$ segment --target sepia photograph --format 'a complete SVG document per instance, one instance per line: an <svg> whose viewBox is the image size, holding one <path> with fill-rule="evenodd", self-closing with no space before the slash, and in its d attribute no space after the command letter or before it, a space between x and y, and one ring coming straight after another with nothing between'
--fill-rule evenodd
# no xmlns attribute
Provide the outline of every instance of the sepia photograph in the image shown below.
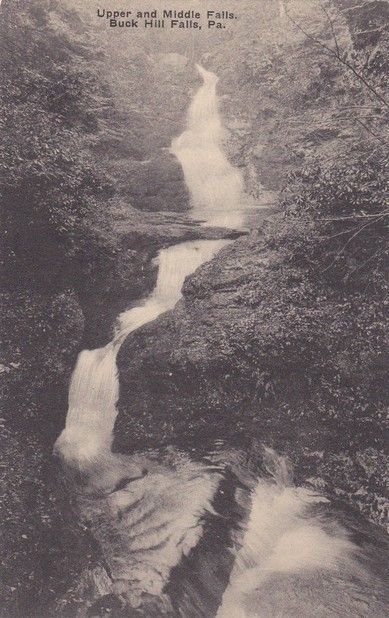
<svg viewBox="0 0 389 618"><path fill-rule="evenodd" d="M388 618L389 606L389 0L0 0L0 85L1 336L0 355L0 618Z"/></svg>

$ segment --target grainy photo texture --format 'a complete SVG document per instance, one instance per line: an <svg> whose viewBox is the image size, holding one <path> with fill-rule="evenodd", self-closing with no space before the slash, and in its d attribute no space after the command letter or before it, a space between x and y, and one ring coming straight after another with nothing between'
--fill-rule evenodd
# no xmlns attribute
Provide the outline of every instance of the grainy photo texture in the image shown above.
<svg viewBox="0 0 389 618"><path fill-rule="evenodd" d="M0 617L7 618L384 618L389 615L387 414L388 410L388 285L389 3L385 0L1 0L0 5L0 106L1 306Z"/></svg>

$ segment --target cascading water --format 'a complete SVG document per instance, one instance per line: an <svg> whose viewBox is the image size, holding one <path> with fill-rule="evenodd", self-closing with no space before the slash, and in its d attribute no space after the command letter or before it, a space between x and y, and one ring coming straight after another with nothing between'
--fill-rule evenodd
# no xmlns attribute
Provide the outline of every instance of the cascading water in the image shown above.
<svg viewBox="0 0 389 618"><path fill-rule="evenodd" d="M229 240L216 240L212 241L190 241L163 249L158 256L159 266L157 282L154 291L142 304L122 313L118 319L118 324L113 341L103 348L92 350L85 350L80 353L71 381L69 392L69 407L64 431L56 442L55 450L65 459L68 464L83 468L95 463L110 451L114 425L117 414L117 403L119 392L116 362L116 356L121 344L127 335L156 318L161 314L173 308L181 296L181 289L185 278L203 263L211 259Z"/></svg>
<svg viewBox="0 0 389 618"><path fill-rule="evenodd" d="M387 606L366 604L367 595L379 585L356 561L357 549L337 522L317 512L325 501L306 490L291 487L286 461L269 451L267 471L275 478L258 480L260 469L254 475L245 468L248 454L231 449L207 455L205 464L176 449L126 456L111 453L113 430L117 413L118 387L116 356L122 342L129 334L172 308L179 300L184 279L202 264L211 259L229 240L189 241L160 251L157 283L151 295L138 305L120 315L113 341L103 348L83 351L79 356L71 381L66 426L56 443L55 450L65 462L67 469L81 471L75 478L86 482L85 491L77 495L80 512L100 546L110 575L105 593L125 600L131 608L143 608L145 603L152 603L140 615L153 616L157 615L230 618L283 616L289 618L316 615L322 618L334 618L373 615L377 618L385 616ZM217 76L201 67L197 68L204 81L191 104L187 131L173 141L172 150L181 163L191 196L194 215L207 223L235 227L243 224L244 197L241 174L230 165L222 150L224 132L219 115L216 93ZM193 576L196 563L191 552L190 572L185 581L183 557L199 546L207 556ZM226 482L229 498L222 519L214 509L226 500ZM177 589L173 589L174 569L179 563L181 567ZM381 589L375 598L384 598ZM220 552L220 564L214 563ZM347 594L347 603L340 601Z"/></svg>
<svg viewBox="0 0 389 618"><path fill-rule="evenodd" d="M182 456L173 466L156 463L141 455L128 457L111 453L114 423L117 415L118 383L116 356L122 342L130 333L174 307L180 298L184 279L212 257L230 240L201 240L182 243L160 251L157 283L151 295L137 306L120 314L113 341L103 348L81 351L72 377L69 392L69 406L65 428L57 440L54 449L65 463L67 470L77 470L83 472L75 478L87 479L87 491L79 497L80 510L89 521L96 522L94 533L99 541L110 569L114 590L126 596L135 607L144 593L161 595L171 570L201 537L205 514L212 512L211 503L219 484L219 475ZM179 159L182 163L196 214L208 204L208 211L227 205L231 210L241 191L241 178L228 163L220 149L223 132L217 110L216 77L199 67L205 82L195 97L190 113L190 128L182 142L187 150ZM193 163L193 170L189 171L190 162L188 156L191 147L202 154L202 159ZM90 501L89 492L101 498ZM112 528L115 528L115 543L112 542ZM199 122L199 134L195 131ZM145 466L149 474L144 476Z"/></svg>
<svg viewBox="0 0 389 618"><path fill-rule="evenodd" d="M194 99L189 109L188 129L172 142L172 150L182 165L186 182L190 192L194 213L197 217L205 219L207 225L214 225L230 227L240 227L244 221L243 206L244 199L242 178L240 172L229 163L222 149L225 133L220 117L216 92L218 77L197 64L198 71L204 82Z"/></svg>
<svg viewBox="0 0 389 618"><path fill-rule="evenodd" d="M159 255L159 267L157 283L153 292L144 302L120 315L114 340L104 348L80 353L72 378L69 393L69 406L65 428L55 445L55 451L69 464L84 468L93 463L110 451L114 425L117 413L118 385L116 365L116 355L121 344L127 335L175 306L181 295L181 288L186 277L193 272L203 263L211 259L228 241L227 240L187 242L162 250ZM234 220L233 213L239 209L242 192L242 181L239 173L230 165L221 149L224 133L218 110L216 91L217 76L197 65L204 82L197 93L189 110L189 129L172 142L172 150L181 163L190 193L195 214L200 216L206 214L209 224L237 225L242 223L241 214Z"/></svg>

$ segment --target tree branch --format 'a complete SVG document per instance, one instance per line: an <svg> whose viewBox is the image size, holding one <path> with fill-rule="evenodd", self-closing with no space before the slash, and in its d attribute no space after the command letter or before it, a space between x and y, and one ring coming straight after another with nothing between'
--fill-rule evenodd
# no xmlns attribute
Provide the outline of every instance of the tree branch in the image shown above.
<svg viewBox="0 0 389 618"><path fill-rule="evenodd" d="M382 218L386 216L389 216L389 211L387 212L381 213L367 214L355 215L342 217L328 218L324 218L318 220L325 221L341 221L359 218Z"/></svg>
<svg viewBox="0 0 389 618"><path fill-rule="evenodd" d="M363 127L375 138L382 144L386 146L388 145L388 142L380 137L375 133L365 124L358 118L355 118L356 122L357 122Z"/></svg>
<svg viewBox="0 0 389 618"><path fill-rule="evenodd" d="M340 51L337 39L335 32L334 25L332 20L324 6L321 5L321 8L325 15L330 25L331 31L335 44L337 58L340 59L341 57Z"/></svg>
<svg viewBox="0 0 389 618"><path fill-rule="evenodd" d="M340 250L336 254L334 259L328 267L322 271L323 273L330 269L333 266L345 249L356 236L364 229L369 226L373 224L384 217L386 215L381 215L374 220L364 224L364 225L360 226L356 232L350 237Z"/></svg>
<svg viewBox="0 0 389 618"><path fill-rule="evenodd" d="M316 45L320 46L329 55L336 58L341 64L349 69L359 81L361 81L378 100L389 109L389 104L383 96L368 82L364 76L360 74L350 62L346 60L338 50L337 43L336 44L337 49L335 50L325 44L305 30L288 12L287 8L285 8L285 14L287 17L299 31L303 33L305 37L312 41Z"/></svg>
<svg viewBox="0 0 389 618"><path fill-rule="evenodd" d="M359 265L349 272L346 278L347 281L355 272L357 272L365 267L369 262L375 258L379 259L387 250L387 248L382 249L384 250L379 250L369 257L366 261Z"/></svg>

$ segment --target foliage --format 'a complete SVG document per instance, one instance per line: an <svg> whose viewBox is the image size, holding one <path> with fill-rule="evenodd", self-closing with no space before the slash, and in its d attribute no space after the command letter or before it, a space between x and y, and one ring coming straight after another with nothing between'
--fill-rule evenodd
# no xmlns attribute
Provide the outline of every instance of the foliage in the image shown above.
<svg viewBox="0 0 389 618"><path fill-rule="evenodd" d="M4 80L1 98L0 195L5 237L4 264L10 284L35 284L49 286L68 285L76 270L81 277L89 257L95 258L100 253L101 237L108 245L109 217L105 202L113 193L111 185L94 158L88 152L88 136L99 131L98 118L92 111L98 99L106 96L105 88L98 80L96 59L92 63L90 49L78 40L77 17L53 0L27 3L22 0L11 0L4 6L1 33L4 50L1 60L1 68ZM89 255L79 250L79 236L86 236ZM62 21L62 29L54 20ZM85 59L91 60L87 70Z"/></svg>
<svg viewBox="0 0 389 618"><path fill-rule="evenodd" d="M338 424L351 443L359 440L368 441L374 434L380 444L385 407L389 404L385 370L389 361L387 353L388 276L388 181L386 153L379 146L367 153L359 144L354 153L336 163L310 165L291 175L281 201L283 213L265 232L265 246L273 255L267 267L261 267L259 274L240 290L241 303L252 306L251 326L243 329L237 325L231 337L235 344L233 356L244 359L242 367L255 368L253 376L267 374L275 399L281 398L289 409L288 400L294 401L296 390L303 396L291 414L295 417L310 418L316 422Z"/></svg>
<svg viewBox="0 0 389 618"><path fill-rule="evenodd" d="M63 411L66 399L66 386L82 338L84 323L83 316L75 294L70 290L44 296L31 290L0 294L0 299L2 310L1 331L2 335L1 378L3 416L11 421L14 430L35 431L50 439L51 430L55 430Z"/></svg>
<svg viewBox="0 0 389 618"><path fill-rule="evenodd" d="M382 293L386 291L386 270L388 263L388 228L389 214L387 200L389 187L388 164L383 148L377 147L371 153L359 149L346 159L328 165L322 164L310 165L291 175L282 202L285 213L284 221L268 243L285 254L289 254L291 262L307 266L313 278L323 278L333 286L350 286L355 289L368 288L369 293L375 291Z"/></svg>

